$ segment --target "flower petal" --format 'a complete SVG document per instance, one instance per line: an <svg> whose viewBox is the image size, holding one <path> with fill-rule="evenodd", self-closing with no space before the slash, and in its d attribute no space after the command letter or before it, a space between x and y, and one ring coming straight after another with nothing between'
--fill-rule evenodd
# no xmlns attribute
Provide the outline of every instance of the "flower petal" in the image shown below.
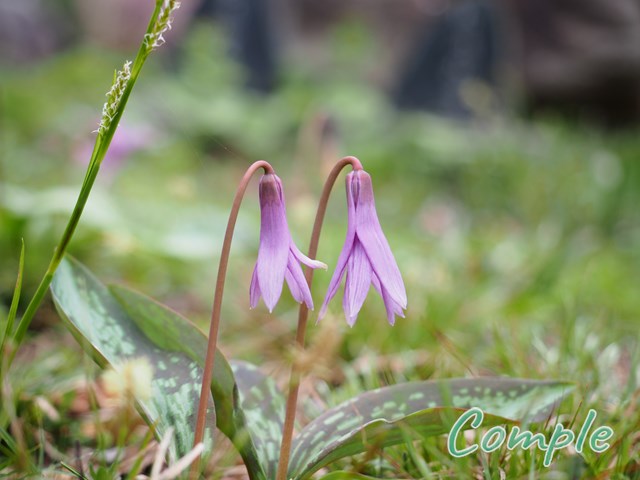
<svg viewBox="0 0 640 480"><path fill-rule="evenodd" d="M352 192L353 172L346 176L346 189L347 197L348 217L346 237L343 247L339 256L335 270L329 285L327 293L318 317L318 321L322 319L326 312L328 304L336 293L340 284L346 268L348 259L351 253L355 238L356 229L355 220L355 206Z"/></svg>
<svg viewBox="0 0 640 480"><path fill-rule="evenodd" d="M261 294L260 289L258 282L256 273L257 269L257 264L254 268L250 285L250 307L251 309L255 308L258 304L259 298Z"/></svg>
<svg viewBox="0 0 640 480"><path fill-rule="evenodd" d="M310 290L299 263L293 255L292 253L289 258L287 271L291 274L292 279L296 284L300 292L301 300L295 299L304 302L311 311L314 307Z"/></svg>
<svg viewBox="0 0 640 480"><path fill-rule="evenodd" d="M372 268L365 252L356 235L351 255L350 255L348 262L343 303L343 308L346 316L347 322L350 326L354 325L358 314L366 298L372 282Z"/></svg>
<svg viewBox="0 0 640 480"><path fill-rule="evenodd" d="M407 302L406 290L397 264L378 220L373 193L371 178L369 174L361 170L353 173L355 178L354 182L355 206L355 223L357 236L361 243L370 261L372 267L383 287L382 291L387 291L388 296L403 308L406 308Z"/></svg>
<svg viewBox="0 0 640 480"><path fill-rule="evenodd" d="M267 174L262 177L259 190L260 194L261 218L260 243L256 268L259 287L266 305L271 312L277 303L282 291L288 260L291 238L288 228L283 200L282 185L279 178L274 174Z"/></svg>
<svg viewBox="0 0 640 480"><path fill-rule="evenodd" d="M395 315L403 318L405 317L403 307L394 300L388 293L381 284L376 274L374 272L372 275L372 282L376 290L381 296L383 300L387 314L389 324L393 326L395 323Z"/></svg>
<svg viewBox="0 0 640 480"><path fill-rule="evenodd" d="M285 279L292 295L295 300L300 303L304 300L302 291L288 267L285 273Z"/></svg>
<svg viewBox="0 0 640 480"><path fill-rule="evenodd" d="M302 253L292 241L290 247L292 253L299 262L311 268L316 269L320 268L321 269L327 270L327 265L320 261L311 259Z"/></svg>

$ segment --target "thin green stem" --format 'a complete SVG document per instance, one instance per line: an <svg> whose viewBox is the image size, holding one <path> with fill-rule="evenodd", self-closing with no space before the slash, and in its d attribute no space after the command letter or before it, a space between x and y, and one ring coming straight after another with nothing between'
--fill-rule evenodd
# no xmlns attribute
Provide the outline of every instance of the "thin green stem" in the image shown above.
<svg viewBox="0 0 640 480"><path fill-rule="evenodd" d="M209 401L214 364L215 354L217 347L218 334L220 322L221 309L227 270L234 231L239 211L246 189L251 178L256 171L262 168L267 175L275 172L267 161L257 161L250 166L245 173L237 188L229 216L220 258L213 303L207 349L197 416L195 427L194 447L203 441L206 424L206 414ZM197 478L200 467L200 460L195 460L191 467L191 478Z"/></svg>
<svg viewBox="0 0 640 480"><path fill-rule="evenodd" d="M96 139L87 171L77 200L72 213L50 261L49 265L38 287L20 320L13 336L14 348L9 357L6 367L9 368L34 316L43 300L51 283L56 270L64 256L78 224L103 160L107 152L126 106L128 99L146 59L154 48L149 43L149 36L155 32L158 32L161 13L166 13L173 7L171 2L166 3L162 0L157 0L155 8L148 25L147 31L133 63L129 77L116 106L115 111L106 128L100 128Z"/></svg>
<svg viewBox="0 0 640 480"><path fill-rule="evenodd" d="M16 316L21 293L24 264L24 260L25 250L24 241L22 241L21 252L19 262L18 273L17 278L9 311L7 318L7 322L4 331L0 340L0 362L4 358L3 355L6 340L9 338L13 331L13 326ZM3 370L0 365L0 382L1 384Z"/></svg>
<svg viewBox="0 0 640 480"><path fill-rule="evenodd" d="M278 468L276 478L278 480L286 480L292 440L301 374L295 361L291 369L288 394ZM325 183L320 199L312 232L308 254L308 258L315 259L317 252L320 236L328 202L332 189L340 173L346 166L351 165L354 170L362 170L362 165L356 157L348 156L340 160L332 169ZM304 343L309 310L304 302L300 304L295 343L300 349L304 348ZM307 267L305 271L305 278L310 289L312 283L314 270Z"/></svg>

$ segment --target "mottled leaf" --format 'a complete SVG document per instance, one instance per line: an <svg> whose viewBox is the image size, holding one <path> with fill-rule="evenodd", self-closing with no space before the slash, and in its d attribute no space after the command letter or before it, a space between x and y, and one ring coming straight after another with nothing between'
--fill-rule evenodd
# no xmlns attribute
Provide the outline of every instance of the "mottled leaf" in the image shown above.
<svg viewBox="0 0 640 480"><path fill-rule="evenodd" d="M54 277L51 287L55 304L77 340L101 367L112 366L117 372L126 361L146 356L153 368L152 393L149 398L136 398L141 413L150 424L154 424L158 436L162 437L170 426L175 429L175 440L169 450L172 461L188 452L193 447L195 411L200 391L202 371L198 363L182 352L166 350L150 340L131 318L105 286L77 261L67 258L60 265ZM207 451L212 450L215 415L215 410L211 401L208 417L210 427L206 429L205 442ZM174 322L185 321L175 314Z"/></svg>
<svg viewBox="0 0 640 480"><path fill-rule="evenodd" d="M279 456L285 412L285 400L272 378L265 375L255 366L246 362L232 360L231 364L239 390L242 409L245 415L247 423L250 427L250 434L268 479L275 479Z"/></svg>
<svg viewBox="0 0 640 480"><path fill-rule="evenodd" d="M437 435L448 432L454 420L467 408L478 407L485 411L484 425L519 422L535 422L545 420L563 397L574 388L571 384L561 382L528 380L505 378L477 378L407 383L366 392L328 411L307 425L294 439L288 478L304 478L334 460L359 453L376 446L381 447L401 443L403 439L402 429L409 428L424 436Z"/></svg>
<svg viewBox="0 0 640 480"><path fill-rule="evenodd" d="M207 338L203 332L185 318L152 299L140 293L118 285L110 285L109 290L113 296L121 305L131 320L153 344L166 351L181 352L203 368L207 347ZM220 430L227 434L233 432L234 426L234 400L236 384L230 365L218 349L215 354L214 369L211 386Z"/></svg>
<svg viewBox="0 0 640 480"><path fill-rule="evenodd" d="M214 369L211 388L217 415L217 427L230 438L242 456L252 479L265 479L262 443L253 432L254 426L252 409L254 404L251 390L260 388L257 384L261 379L257 378L258 373L254 367L245 362L234 362L233 369L222 354L217 350L214 365ZM125 310L130 318L147 337L157 346L165 350L181 352L203 368L207 347L207 337L194 325L162 305L135 291L113 284L109 289ZM244 412L245 402L250 411ZM234 370L239 376L234 378ZM250 433L247 425L251 426Z"/></svg>

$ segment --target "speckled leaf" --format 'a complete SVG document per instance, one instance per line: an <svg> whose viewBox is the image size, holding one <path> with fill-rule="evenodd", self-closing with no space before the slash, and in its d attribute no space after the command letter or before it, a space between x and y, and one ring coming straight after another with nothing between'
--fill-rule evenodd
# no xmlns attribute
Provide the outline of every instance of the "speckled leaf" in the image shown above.
<svg viewBox="0 0 640 480"><path fill-rule="evenodd" d="M155 344L140 330L105 286L77 261L67 257L60 265L54 277L51 287L54 301L61 316L66 322L74 336L88 353L104 368L111 366L117 371L126 361L145 356L153 368L152 391L149 399L137 398L138 408L148 422L155 425L157 436L162 437L169 427L175 428L175 440L169 450L172 461L189 452L193 446L193 428L195 417L195 405L199 397L202 371L198 364L183 353L165 350ZM205 437L206 451L212 450L214 429L208 427ZM213 427L215 420L215 410L211 401L208 417L209 423Z"/></svg>
<svg viewBox="0 0 640 480"><path fill-rule="evenodd" d="M256 417L252 409L256 408L254 395L262 386L264 376L257 371L256 367L244 362L233 362L233 370L223 355L217 350L211 387L217 415L217 427L231 439L241 454L252 479L264 479L266 461L263 456L265 449L263 443L259 437L259 423L253 421ZM118 285L113 285L108 288L127 313L129 317L147 337L157 346L165 350L182 352L203 368L207 347L207 336L191 323L166 307L139 293ZM267 382L269 388L274 388L272 382ZM270 416L272 410L267 411Z"/></svg>
<svg viewBox="0 0 640 480"><path fill-rule="evenodd" d="M326 412L306 426L294 440L289 468L289 478L304 478L334 460L362 452L373 446L387 446L403 442L402 428L409 428L424 436L437 435L448 432L454 420L469 407L480 407L485 413L484 425L515 422L535 422L545 420L563 397L573 389L573 385L564 382L528 380L505 378L477 378L407 383L366 392Z"/></svg>
<svg viewBox="0 0 640 480"><path fill-rule="evenodd" d="M125 311L131 320L153 344L164 350L169 351L181 352L203 368L207 345L207 337L203 332L185 318L152 299L142 294L119 285L109 285L109 291ZM212 383L211 387L216 408L218 427L226 434L233 432L235 423L234 418L234 391L236 387L233 373L229 364L220 351L216 351Z"/></svg>
<svg viewBox="0 0 640 480"><path fill-rule="evenodd" d="M250 427L250 434L268 479L275 478L279 456L285 412L285 400L282 394L278 389L273 379L265 375L255 366L250 363L232 360L231 364L238 386L242 408L246 418L247 423Z"/></svg>

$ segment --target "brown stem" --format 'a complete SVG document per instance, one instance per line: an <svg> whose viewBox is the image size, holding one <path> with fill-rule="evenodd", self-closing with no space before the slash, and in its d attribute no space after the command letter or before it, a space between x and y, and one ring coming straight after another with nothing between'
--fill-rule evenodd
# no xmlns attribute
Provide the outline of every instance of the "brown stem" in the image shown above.
<svg viewBox="0 0 640 480"><path fill-rule="evenodd" d="M282 440L276 480L286 480L292 440L300 380L300 373L294 360L291 371ZM362 170L362 165L356 157L348 156L340 160L332 169L325 183L318 207L309 246L308 257L312 259L316 257L320 235L328 202L332 189L339 174L347 165L351 165L354 170ZM296 337L296 344L299 348L303 348L308 317L308 308L304 302L300 304ZM306 267L305 277L310 288L315 270Z"/></svg>
<svg viewBox="0 0 640 480"><path fill-rule="evenodd" d="M248 168L238 186L231 209L226 230L220 258L213 303L205 364L195 429L194 447L203 440L206 423L206 414L210 392L219 327L222 301L231 245L235 226L241 203L248 184L251 178L256 171L262 168L266 174L273 174L274 170L268 162L260 160L254 163ZM191 478L197 478L201 463L197 460L191 466Z"/></svg>

